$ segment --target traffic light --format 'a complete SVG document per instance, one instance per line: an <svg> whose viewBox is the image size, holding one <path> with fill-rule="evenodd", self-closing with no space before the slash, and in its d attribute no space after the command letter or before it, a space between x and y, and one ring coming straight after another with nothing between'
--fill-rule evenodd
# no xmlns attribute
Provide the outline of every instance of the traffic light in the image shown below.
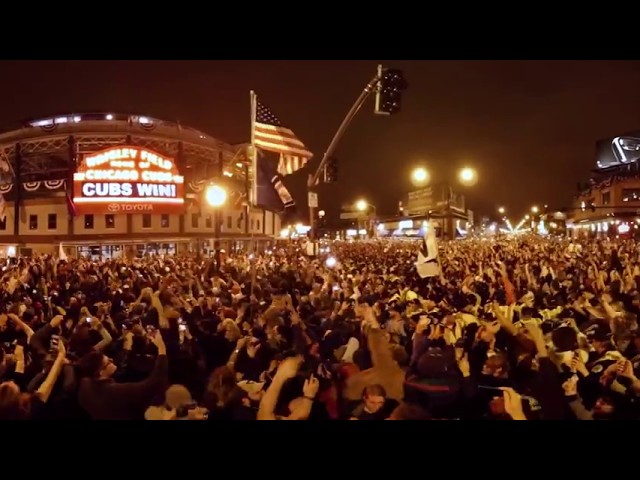
<svg viewBox="0 0 640 480"><path fill-rule="evenodd" d="M376 90L375 114L384 115L391 115L398 112L401 107L401 101L402 93L408 86L402 71L397 69L386 69L379 65L378 68L379 81Z"/></svg>
<svg viewBox="0 0 640 480"><path fill-rule="evenodd" d="M329 157L324 167L324 183L333 183L337 182L338 178L338 163L336 157Z"/></svg>

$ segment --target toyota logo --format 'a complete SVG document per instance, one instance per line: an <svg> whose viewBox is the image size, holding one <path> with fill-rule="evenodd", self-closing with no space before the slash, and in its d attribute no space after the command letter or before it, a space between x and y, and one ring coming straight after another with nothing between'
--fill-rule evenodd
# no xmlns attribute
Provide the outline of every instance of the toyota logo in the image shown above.
<svg viewBox="0 0 640 480"><path fill-rule="evenodd" d="M121 208L120 204L116 203L110 203L107 207L108 211L111 212L118 212Z"/></svg>

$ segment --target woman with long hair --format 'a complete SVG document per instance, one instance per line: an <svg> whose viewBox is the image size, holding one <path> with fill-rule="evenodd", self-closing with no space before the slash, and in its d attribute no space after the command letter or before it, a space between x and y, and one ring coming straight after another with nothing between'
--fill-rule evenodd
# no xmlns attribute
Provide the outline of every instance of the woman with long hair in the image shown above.
<svg viewBox="0 0 640 480"><path fill-rule="evenodd" d="M229 367L223 366L214 370L210 377L203 399L203 403L209 411L209 419L214 420L229 420L233 418L233 410L240 405L244 392L237 386L235 374Z"/></svg>

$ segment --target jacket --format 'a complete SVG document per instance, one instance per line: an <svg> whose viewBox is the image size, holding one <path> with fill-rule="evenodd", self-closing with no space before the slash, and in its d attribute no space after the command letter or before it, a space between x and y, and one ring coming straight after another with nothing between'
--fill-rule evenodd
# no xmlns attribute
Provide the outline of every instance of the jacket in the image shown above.
<svg viewBox="0 0 640 480"><path fill-rule="evenodd" d="M127 420L143 418L145 409L151 402L155 395L162 393L168 382L168 361L166 355L159 355L154 368L150 375L144 380L139 382L117 383L112 379L102 379L86 378L81 381L79 392L79 404L89 415L93 420Z"/></svg>
<svg viewBox="0 0 640 480"><path fill-rule="evenodd" d="M374 384L380 384L385 388L388 397L398 401L402 400L404 395L403 390L403 385L405 377L405 372L393 358L389 343L382 330L378 329L370 329L368 332L368 343L373 365L373 367L354 374L347 379L343 392L343 396L349 400L357 400L361 398L363 390L366 386Z"/></svg>

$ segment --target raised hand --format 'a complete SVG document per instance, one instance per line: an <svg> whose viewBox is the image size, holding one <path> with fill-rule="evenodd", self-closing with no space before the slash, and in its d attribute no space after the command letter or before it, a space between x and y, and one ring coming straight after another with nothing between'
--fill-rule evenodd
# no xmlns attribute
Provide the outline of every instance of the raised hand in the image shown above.
<svg viewBox="0 0 640 480"><path fill-rule="evenodd" d="M320 384L318 379L312 374L308 379L305 380L303 387L303 396L310 399L315 397L319 389Z"/></svg>
<svg viewBox="0 0 640 480"><path fill-rule="evenodd" d="M514 389L507 387L503 387L504 404L505 410L512 418L514 420L526 420L526 416L524 414L522 404L522 397Z"/></svg>
<svg viewBox="0 0 640 480"><path fill-rule="evenodd" d="M299 369L303 359L299 356L287 358L281 362L275 375L282 380L286 380L295 377Z"/></svg>

